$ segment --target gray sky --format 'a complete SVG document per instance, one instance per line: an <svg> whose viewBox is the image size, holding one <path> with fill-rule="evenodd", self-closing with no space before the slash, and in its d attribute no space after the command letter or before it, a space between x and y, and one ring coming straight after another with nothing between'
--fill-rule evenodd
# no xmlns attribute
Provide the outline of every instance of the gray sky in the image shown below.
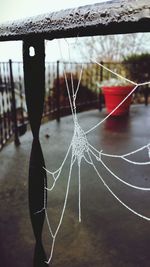
<svg viewBox="0 0 150 267"><path fill-rule="evenodd" d="M73 7L76 7L99 2L105 2L109 0L52 0L0 0L0 23L10 20L21 19L27 17L36 15L44 13L50 12ZM22 46L21 42L0 42L0 61L4 61L10 59L18 61L18 60L22 60ZM56 60L60 57L58 54L58 46L57 41L47 42L47 60L52 60L50 61ZM67 46L65 42L63 40L62 45L63 53L67 58Z"/></svg>
<svg viewBox="0 0 150 267"><path fill-rule="evenodd" d="M109 0L0 0L0 22L10 20L18 19L39 14L55 11L68 8L77 7L89 4L91 4L99 2L105 2Z"/></svg>

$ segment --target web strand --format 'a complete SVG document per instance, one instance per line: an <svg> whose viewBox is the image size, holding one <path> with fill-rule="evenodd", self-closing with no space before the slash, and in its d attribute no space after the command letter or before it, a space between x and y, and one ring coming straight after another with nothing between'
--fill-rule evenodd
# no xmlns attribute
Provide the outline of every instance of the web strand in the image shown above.
<svg viewBox="0 0 150 267"><path fill-rule="evenodd" d="M86 130L86 134L87 134L94 130L95 129L107 120L120 106L128 99L131 94L132 96L133 91L134 93L138 86L137 84L130 93L116 106L106 117L90 129L87 131Z"/></svg>
<svg viewBox="0 0 150 267"><path fill-rule="evenodd" d="M87 134L94 130L103 123L118 109L130 96L131 95L134 93L139 86L142 86L150 84L150 81L148 82L141 83L137 83L124 77L121 75L111 70L102 64L98 62L95 60L91 59L92 62L95 63L106 70L118 77L134 85L135 85L132 91L117 105L106 117L94 126L87 131L86 130L86 134Z"/></svg>
<svg viewBox="0 0 150 267"><path fill-rule="evenodd" d="M71 84L72 92L72 96L74 96L75 95L74 86L73 78L72 71L70 72L71 80ZM69 61L71 65L71 58L70 51L70 47L68 42L66 38L65 40L67 44L68 49Z"/></svg>
<svg viewBox="0 0 150 267"><path fill-rule="evenodd" d="M92 157L91 160L93 167L97 174L100 179L104 185L115 199L118 200L119 203L121 204L128 210L139 217L145 220L150 221L150 217L145 216L137 212L131 208L122 201L121 201L119 197L117 197L117 196L110 188L106 183L98 171L92 160Z"/></svg>
<svg viewBox="0 0 150 267"><path fill-rule="evenodd" d="M93 152L91 149L90 151L95 158L100 162L102 163L102 164L109 173L118 180L126 185L135 189L146 191L150 191L150 188L141 187L133 185L125 181L119 177L111 170L110 171L110 167L109 169L108 167L101 158L97 157Z"/></svg>
<svg viewBox="0 0 150 267"><path fill-rule="evenodd" d="M118 77L126 81L127 82L128 82L136 86L137 85L139 85L135 82L130 80L115 72L111 70L102 64L98 62L95 60L91 59L92 62L95 63L100 66L104 69Z"/></svg>
<svg viewBox="0 0 150 267"><path fill-rule="evenodd" d="M50 256L47 262L47 264L49 264L52 258L54 249L55 241L59 230L62 224L63 219L66 208L68 197L70 185L71 176L73 163L73 158L71 158L70 168L69 171L69 175L68 179L66 192L63 207L59 221L59 222L56 228L55 233L52 232L50 224L47 213L47 210L46 213L46 217L49 228L51 235L51 236L53 240L51 249Z"/></svg>
<svg viewBox="0 0 150 267"><path fill-rule="evenodd" d="M91 148L92 149L97 153L98 153L98 155L104 156L112 158L119 158L124 160L132 164L137 165L149 165L150 163L150 161L142 162L138 162L131 160L130 160L127 158L125 157L130 156L139 152L140 151L145 150L143 149L148 148L148 145L142 147L129 153L123 155L109 154L103 152L103 150L101 151L99 151L94 147L90 144L89 145Z"/></svg>
<svg viewBox="0 0 150 267"><path fill-rule="evenodd" d="M78 165L78 171L79 185L79 199L78 197L79 201L79 206L78 204L79 208L79 222L81 222L81 162L79 162Z"/></svg>

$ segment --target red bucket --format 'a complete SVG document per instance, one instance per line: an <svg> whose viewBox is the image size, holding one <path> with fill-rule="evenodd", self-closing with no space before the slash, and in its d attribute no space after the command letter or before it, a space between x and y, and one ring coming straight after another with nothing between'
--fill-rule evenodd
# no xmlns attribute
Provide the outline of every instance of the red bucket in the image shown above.
<svg viewBox="0 0 150 267"><path fill-rule="evenodd" d="M105 101L106 108L108 113L111 113L125 98L133 89L135 87L131 86L105 86L102 88L104 93ZM129 108L131 103L131 100L132 96L130 95L123 103L123 104L116 109L112 114L112 115L117 116L123 115L128 113L129 112Z"/></svg>

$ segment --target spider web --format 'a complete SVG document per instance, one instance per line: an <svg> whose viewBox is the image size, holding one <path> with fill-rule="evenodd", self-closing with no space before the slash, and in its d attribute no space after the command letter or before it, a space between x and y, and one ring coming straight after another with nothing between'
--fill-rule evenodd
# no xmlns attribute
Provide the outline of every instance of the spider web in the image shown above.
<svg viewBox="0 0 150 267"><path fill-rule="evenodd" d="M122 155L110 154L104 153L103 150L98 150L88 142L87 135L90 133L102 124L123 104L138 87L150 84L150 82L137 83L128 79L113 71L101 64L95 60L90 60L119 78L124 80L130 83L134 86L132 91L114 108L114 110L98 123L85 132L79 124L77 113L76 102L77 95L80 87L83 69L83 65L82 65L79 77L79 79L76 89L74 86L73 76L71 71L71 94L67 78L66 70L64 68L64 74L66 86L67 91L74 125L74 131L72 139L68 149L64 158L59 168L54 171L50 171L43 167L53 180L53 185L49 188L45 186L44 201L44 205L42 209L36 212L37 213L45 211L46 220L51 238L52 238L52 243L49 258L46 264L50 263L53 255L55 243L58 233L62 224L66 208L70 186L71 177L73 165L77 162L78 172L78 182L79 186L78 205L78 218L81 223L81 162L83 160L90 165L94 170L100 180L107 189L111 194L117 201L131 212L145 220L150 221L150 217L143 215L130 207L121 200L112 190L101 175L96 166L94 162L93 158L104 167L109 174L114 178L127 186L137 190L150 191L150 188L137 186L126 181L114 173L107 165L104 161L102 157L121 159L131 164L138 165L150 165L150 143L147 144L135 150L128 153ZM70 154L70 164L65 195L64 201L60 217L55 229L53 231L48 214L47 203L46 199L47 191L52 191L61 175L66 161L69 157ZM145 150L147 154L147 161L143 162L139 162L129 159L129 155L130 156ZM69 57L70 63L70 51L68 42L67 41ZM59 46L60 52L62 56L60 44Z"/></svg>

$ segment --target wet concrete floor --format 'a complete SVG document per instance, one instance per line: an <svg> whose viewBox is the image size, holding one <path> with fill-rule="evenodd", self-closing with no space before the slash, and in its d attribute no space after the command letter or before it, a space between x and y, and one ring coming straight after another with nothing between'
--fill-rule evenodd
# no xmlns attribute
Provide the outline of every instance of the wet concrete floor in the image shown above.
<svg viewBox="0 0 150 267"><path fill-rule="evenodd" d="M99 179L92 166L82 161L81 176L82 223L78 222L78 175L77 163L73 168L68 201L63 222L57 237L53 258L51 266L56 267L150 267L150 255L149 251L150 243L150 222L138 217L130 212L115 199ZM21 139L21 145L16 148L13 143L6 146L0 153L0 266L5 267L32 267L34 244L34 239L31 227L28 209L28 167L32 138L31 132L27 132ZM88 141L99 150L102 150L107 153L118 154L124 154L149 143L150 141L150 107L141 106L132 107L130 115L123 118L111 118L106 121L99 127L87 135ZM61 119L59 124L55 121L42 125L40 135L43 152L47 168L51 170L57 169L62 161L72 138L73 130L72 118L69 116ZM150 193L137 190L122 184L114 178L104 169L100 163L95 161L96 167L105 181L119 198L136 211L146 216L150 216L149 202L150 198ZM150 187L150 183L149 166L142 166L132 165L120 159L115 159L103 157L104 161L115 173L126 181L141 186ZM48 210L53 229L55 229L61 212L64 199L70 163L69 157L63 169L61 177L54 190L49 196L48 201ZM79 114L79 122L83 129L87 130L104 118L105 112L100 113L96 110ZM47 255L49 255L51 242L46 224L44 227L43 241ZM133 160L144 161L148 160L148 152L147 149L134 156Z"/></svg>

